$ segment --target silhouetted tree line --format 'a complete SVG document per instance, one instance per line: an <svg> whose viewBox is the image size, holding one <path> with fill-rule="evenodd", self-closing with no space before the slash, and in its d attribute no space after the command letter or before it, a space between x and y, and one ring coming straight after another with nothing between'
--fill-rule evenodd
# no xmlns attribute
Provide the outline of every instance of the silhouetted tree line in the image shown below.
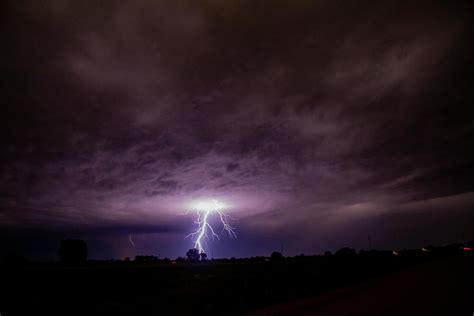
<svg viewBox="0 0 474 316"><path fill-rule="evenodd" d="M146 256L136 256L135 258L135 262L140 263L155 263L159 261L159 258L156 256L148 255L144 255Z"/></svg>
<svg viewBox="0 0 474 316"><path fill-rule="evenodd" d="M99 264L106 263L172 264L191 262L195 263L208 261L213 262L286 262L291 261L296 262L307 261L333 260L352 260L358 258L362 259L377 258L417 258L442 256L460 254L473 255L474 241L461 244L452 244L441 246L435 246L431 245L417 249L385 250L361 250L357 252L354 248L344 247L338 250L333 255L330 251L326 251L323 255L301 255L290 257L285 257L282 253L275 251L271 253L269 257L264 256L260 256L244 258L238 258L208 259L206 253L199 253L197 249L189 249L186 254L186 257L178 257L174 260L167 258L160 259L159 257L152 255L137 255L132 261L128 257L123 260L116 259L104 260L89 260L88 262ZM74 239L66 239L61 241L58 253L60 262L66 264L83 264L87 262L88 252L88 248L87 244L84 240ZM27 258L15 254L2 258L1 263L13 266L23 266L31 263Z"/></svg>

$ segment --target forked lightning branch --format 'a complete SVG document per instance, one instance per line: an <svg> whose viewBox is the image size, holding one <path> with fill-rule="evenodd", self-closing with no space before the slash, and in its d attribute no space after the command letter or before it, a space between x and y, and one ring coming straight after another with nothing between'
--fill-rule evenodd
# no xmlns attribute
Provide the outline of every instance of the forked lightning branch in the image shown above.
<svg viewBox="0 0 474 316"><path fill-rule="evenodd" d="M219 239L219 236L209 222L213 217L217 217L222 226L221 231L223 232L227 232L231 238L236 238L235 228L230 225L228 220L233 218L223 212L227 207L225 204L213 199L212 200L195 202L191 206L191 211L197 213L197 219L195 223L197 227L196 231L186 236L186 238L191 237L195 238L194 248L198 250L200 254L205 253L205 249L203 247L203 241L207 238L215 238Z"/></svg>

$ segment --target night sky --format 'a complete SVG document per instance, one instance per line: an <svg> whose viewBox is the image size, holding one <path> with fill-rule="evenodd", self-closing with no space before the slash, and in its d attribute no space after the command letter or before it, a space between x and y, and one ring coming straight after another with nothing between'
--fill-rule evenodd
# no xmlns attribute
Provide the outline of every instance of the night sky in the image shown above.
<svg viewBox="0 0 474 316"><path fill-rule="evenodd" d="M2 114L0 120L0 256L19 254L43 260L57 259L57 248L62 238L82 238L88 242L90 258L101 259L150 254L171 257L184 256L194 240L183 238L195 229L195 214L186 212L191 201L213 198L228 204L238 239L223 236L207 245L209 256L219 257L267 255L283 248L284 255L313 254L348 246L367 250L369 233L374 248L389 249L455 242L474 238L474 26L473 1L257 1L253 0L145 1L72 1L62 0L26 1L11 0L0 4L2 48L0 52Z"/></svg>

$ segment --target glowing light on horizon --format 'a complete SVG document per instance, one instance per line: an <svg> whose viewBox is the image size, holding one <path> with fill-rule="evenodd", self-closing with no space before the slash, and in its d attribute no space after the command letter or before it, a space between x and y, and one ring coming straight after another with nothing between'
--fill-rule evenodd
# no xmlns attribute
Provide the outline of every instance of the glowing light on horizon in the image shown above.
<svg viewBox="0 0 474 316"><path fill-rule="evenodd" d="M215 232L209 221L209 217L214 214L217 214L219 219L223 226L222 228L222 232L226 231L232 239L237 237L234 231L235 228L229 225L228 220L233 218L226 214L225 215L224 210L229 207L223 203L214 199L210 200L198 201L191 204L191 210L197 214L197 219L195 222L198 226L197 230L184 238L192 237L196 237L194 245L194 248L198 249L198 253L205 253L203 246L203 239L210 236L219 239L219 236Z"/></svg>

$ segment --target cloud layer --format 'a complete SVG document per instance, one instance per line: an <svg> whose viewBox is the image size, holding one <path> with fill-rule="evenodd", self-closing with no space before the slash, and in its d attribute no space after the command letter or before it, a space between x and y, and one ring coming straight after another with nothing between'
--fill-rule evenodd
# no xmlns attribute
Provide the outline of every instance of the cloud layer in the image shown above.
<svg viewBox="0 0 474 316"><path fill-rule="evenodd" d="M366 217L368 230L398 214L415 217L420 212L428 214L443 204L443 221L458 209L465 210L472 202L474 168L472 106L472 46L472 4L466 1L449 4L422 1L410 4L396 1L301 2L209 1L187 2L156 1L112 2L88 5L74 1L49 1L41 2L6 2L9 47L2 68L6 78L2 81L6 111L2 123L1 205L0 226L17 229L86 230L99 228L133 232L150 231L181 234L192 225L192 218L179 216L191 199L215 197L233 205L229 211L238 218L244 241L256 230L280 238L308 236L327 241ZM240 244L241 253L255 253L250 245ZM354 238L333 238L347 243Z"/></svg>

